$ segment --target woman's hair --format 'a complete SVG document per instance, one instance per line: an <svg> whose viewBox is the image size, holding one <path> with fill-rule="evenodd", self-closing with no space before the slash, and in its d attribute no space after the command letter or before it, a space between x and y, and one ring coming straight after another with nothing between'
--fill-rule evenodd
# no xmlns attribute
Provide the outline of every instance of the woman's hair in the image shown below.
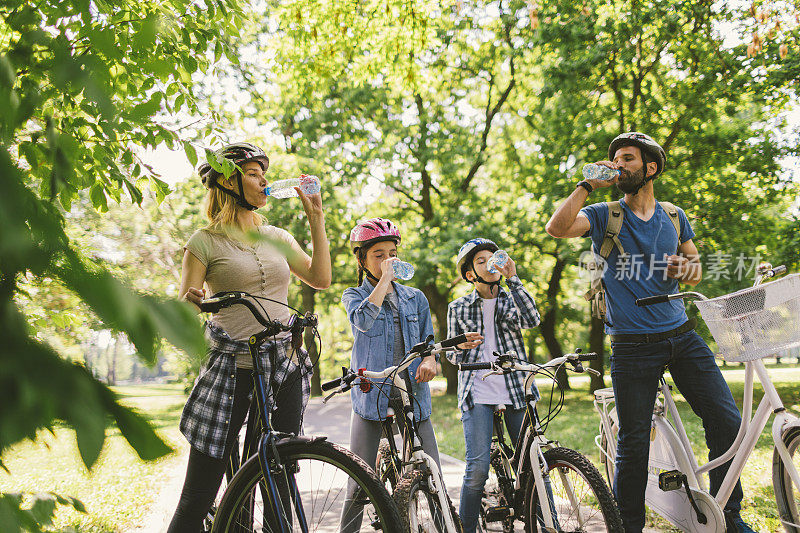
<svg viewBox="0 0 800 533"><path fill-rule="evenodd" d="M206 214L209 221L208 229L217 232L229 235L229 229L235 229L242 230L237 217L237 206L236 199L225 193L218 187L212 187L208 190L207 199ZM256 225L263 225L263 218L257 213L253 212ZM235 178L236 174L230 177Z"/></svg>

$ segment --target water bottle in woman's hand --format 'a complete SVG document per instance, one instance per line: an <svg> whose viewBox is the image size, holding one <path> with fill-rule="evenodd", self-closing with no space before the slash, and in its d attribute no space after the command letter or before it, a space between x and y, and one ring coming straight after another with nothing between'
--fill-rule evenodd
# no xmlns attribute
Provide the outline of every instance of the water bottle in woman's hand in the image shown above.
<svg viewBox="0 0 800 533"><path fill-rule="evenodd" d="M592 163L585 165L582 170L583 178L591 180L609 181L617 177L621 176L621 170L610 168L606 166Z"/></svg>
<svg viewBox="0 0 800 533"><path fill-rule="evenodd" d="M415 270L413 266L409 263L397 259L391 262L392 266L395 277L402 280L408 280L412 278Z"/></svg>
<svg viewBox="0 0 800 533"><path fill-rule="evenodd" d="M503 250L496 250L487 262L487 272L492 273L498 272L495 267L503 268L509 259L509 255Z"/></svg>
<svg viewBox="0 0 800 533"><path fill-rule="evenodd" d="M318 194L322 188L319 179L315 176L302 174L299 178L292 178L280 180L273 182L264 189L264 193L268 196L278 199L293 197L299 196L293 187L300 187L304 194L309 195Z"/></svg>

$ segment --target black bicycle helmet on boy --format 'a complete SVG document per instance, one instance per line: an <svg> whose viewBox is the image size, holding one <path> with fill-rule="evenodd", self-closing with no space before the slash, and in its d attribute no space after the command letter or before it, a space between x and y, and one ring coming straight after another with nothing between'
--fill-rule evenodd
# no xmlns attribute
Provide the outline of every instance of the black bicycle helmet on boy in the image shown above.
<svg viewBox="0 0 800 533"><path fill-rule="evenodd" d="M473 259L477 253L484 250L488 250L493 253L500 248L495 243L489 239L483 238L475 238L466 242L459 250L457 257L457 270L462 279L471 283L466 277L466 272L473 267ZM496 282L487 282L480 277L476 272L475 276L477 281L490 285L499 284L499 280Z"/></svg>
<svg viewBox="0 0 800 533"><path fill-rule="evenodd" d="M637 132L627 132L619 135L613 139L609 146L608 153L608 160L612 161L617 150L622 147L627 146L634 146L640 149L644 166L646 168L648 162L655 162L657 166L657 170L653 175L645 177L636 192L649 181L655 179L663 171L666 164L666 154L663 148L651 137L643 133Z"/></svg>
<svg viewBox="0 0 800 533"><path fill-rule="evenodd" d="M229 160L239 167L246 163L254 161L259 163L265 173L269 166L269 159L261 148L253 144L244 142L227 145L214 152L218 160L221 157ZM222 173L216 170L206 161L197 169L203 184L208 189L215 187L237 200L239 205L249 210L254 210L258 208L247 202L244 195L241 172L237 169L234 173L237 179L239 194L218 184L218 180L223 177Z"/></svg>

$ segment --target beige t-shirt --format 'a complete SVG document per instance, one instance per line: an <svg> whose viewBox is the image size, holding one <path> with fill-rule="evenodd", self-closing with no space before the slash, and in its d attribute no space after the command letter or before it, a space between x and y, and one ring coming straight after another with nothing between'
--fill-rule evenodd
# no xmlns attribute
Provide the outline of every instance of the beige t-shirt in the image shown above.
<svg viewBox="0 0 800 533"><path fill-rule="evenodd" d="M290 269L285 255L269 244L261 242L252 245L234 240L222 234L206 229L200 229L193 234L185 246L206 268L206 283L213 294L223 291L243 291L275 300L284 304L288 303L288 289L290 277ZM245 340L263 328L255 319L249 309L241 305L233 305L211 316L210 322L223 329L233 340ZM286 322L290 315L290 309L272 301L258 300L266 311L269 319ZM265 224L258 229L265 236L282 241L292 247L296 240L285 230ZM278 337L288 336L288 332Z"/></svg>

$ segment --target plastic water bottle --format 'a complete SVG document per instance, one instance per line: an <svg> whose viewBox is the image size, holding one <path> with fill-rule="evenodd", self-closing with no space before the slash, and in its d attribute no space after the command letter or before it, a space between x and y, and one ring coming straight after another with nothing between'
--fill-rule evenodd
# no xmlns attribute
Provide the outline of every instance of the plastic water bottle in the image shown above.
<svg viewBox="0 0 800 533"><path fill-rule="evenodd" d="M280 180L273 182L264 189L264 193L268 196L278 199L297 197L298 195L294 188L299 186L306 195L318 194L321 189L320 179L315 176L309 175L302 175L298 178L292 178Z"/></svg>
<svg viewBox="0 0 800 533"><path fill-rule="evenodd" d="M400 260L396 260L391 263L395 277L402 280L408 280L412 278L414 274L415 270L413 266L409 263Z"/></svg>
<svg viewBox="0 0 800 533"><path fill-rule="evenodd" d="M586 179L590 179L608 181L620 176L621 176L621 170L617 169L613 169L599 164L590 163L585 165L582 170L583 177Z"/></svg>
<svg viewBox="0 0 800 533"><path fill-rule="evenodd" d="M503 267L507 263L509 259L509 255L503 250L496 250L487 262L487 271L490 273L495 273L499 271L494 267Z"/></svg>

